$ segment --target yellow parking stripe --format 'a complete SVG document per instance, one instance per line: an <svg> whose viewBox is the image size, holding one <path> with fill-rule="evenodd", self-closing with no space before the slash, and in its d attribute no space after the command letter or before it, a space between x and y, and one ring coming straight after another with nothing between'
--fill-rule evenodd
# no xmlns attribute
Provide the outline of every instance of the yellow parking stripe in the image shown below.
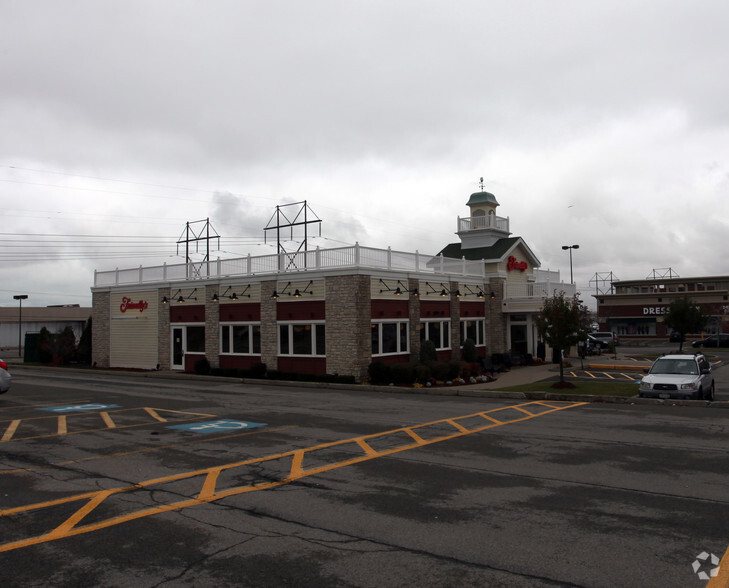
<svg viewBox="0 0 729 588"><path fill-rule="evenodd" d="M518 405L391 430L383 433L372 434L224 465L150 480L135 484L102 491L94 491L36 504L0 510L0 517L48 509L53 506L66 505L76 502L83 503L75 513L47 533L0 545L0 553L59 539L91 532L148 516L198 505L249 492L268 489L291 483L301 478L385 456L509 424L525 421L563 410L588 404L583 402L561 402L535 401ZM149 507L84 525L80 524L84 518L110 497L123 493L147 489L167 483L198 478L203 478L201 490L195 497L177 502ZM278 479L262 478L246 485L217 489L221 473L253 465L259 467L267 462L279 462L291 458L288 474L282 473ZM345 445L356 446L363 450L362 454L323 465L306 468L304 462L307 453L323 449L340 447ZM415 432L426 427L480 418L484 419L473 428L454 427L454 432L436 439L426 440ZM399 433L406 433L413 439L412 443L405 444L399 443L378 451L367 440L381 440L391 436L396 440ZM489 413L503 412L507 418L500 420L490 417ZM508 411L513 408L525 415L509 418ZM545 409L535 413L522 408L529 405ZM44 512L45 517L50 519L50 513Z"/></svg>
<svg viewBox="0 0 729 588"><path fill-rule="evenodd" d="M704 588L729 588L729 547L720 562L717 576L710 578Z"/></svg>
<svg viewBox="0 0 729 588"><path fill-rule="evenodd" d="M9 441L15 433L21 421L22 420L13 420L8 427L0 441L1 442Z"/></svg>
<svg viewBox="0 0 729 588"><path fill-rule="evenodd" d="M107 428L111 429L116 428L116 425L110 416L108 412L101 412L100 414L102 418L102 419L107 426Z"/></svg>
<svg viewBox="0 0 729 588"><path fill-rule="evenodd" d="M4 442L36 439L73 434L87 433L113 429L129 428L149 425L149 422L138 423L119 426L113 421L113 414L126 415L142 412L156 421L166 423L173 419L162 417L160 411L176 415L183 415L188 418L176 418L174 422L182 422L204 418L213 418L218 415L178 411L141 407L143 408L122 409L97 412L82 412L65 415L55 416L32 417L10 421L9 427L0 439L0 443ZM57 421L54 433L50 433L23 437L17 437L17 430L24 422L28 423L50 421ZM105 427L93 427L69 432L68 427L69 419L72 423L76 417L87 417L98 413Z"/></svg>

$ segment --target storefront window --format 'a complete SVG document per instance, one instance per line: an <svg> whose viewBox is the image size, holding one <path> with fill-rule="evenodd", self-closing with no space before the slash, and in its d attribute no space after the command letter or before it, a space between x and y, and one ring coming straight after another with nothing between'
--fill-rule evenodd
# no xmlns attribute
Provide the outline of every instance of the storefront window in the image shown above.
<svg viewBox="0 0 729 588"><path fill-rule="evenodd" d="M460 339L460 343L462 346L466 339L470 339L474 342L476 346L485 346L485 319L470 319L470 320L461 320Z"/></svg>
<svg viewBox="0 0 729 588"><path fill-rule="evenodd" d="M292 324L279 324L279 355L301 355L324 356L326 352L325 345L325 325L322 323L292 323Z"/></svg>
<svg viewBox="0 0 729 588"><path fill-rule="evenodd" d="M221 325L221 351L223 354L260 355L260 323L250 324L237 324Z"/></svg>
<svg viewBox="0 0 729 588"><path fill-rule="evenodd" d="M205 353L205 326L188 326L186 329L186 351L192 353Z"/></svg>
<svg viewBox="0 0 729 588"><path fill-rule="evenodd" d="M408 321L394 321L392 322L376 322L371 324L371 334L372 356L403 353L408 353Z"/></svg>
<svg viewBox="0 0 729 588"><path fill-rule="evenodd" d="M421 340L428 340L432 341L437 349L450 349L450 320L436 321L423 321L421 324Z"/></svg>

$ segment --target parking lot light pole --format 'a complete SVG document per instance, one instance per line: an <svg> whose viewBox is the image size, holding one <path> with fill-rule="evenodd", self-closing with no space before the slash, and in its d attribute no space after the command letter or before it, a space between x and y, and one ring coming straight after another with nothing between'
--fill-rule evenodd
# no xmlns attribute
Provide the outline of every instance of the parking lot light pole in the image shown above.
<svg viewBox="0 0 729 588"><path fill-rule="evenodd" d="M569 245L562 246L563 251L564 250L569 250L570 264L570 272L571 284L574 284L573 277L572 253L572 249L579 249L579 244L574 244L576 245L567 246Z"/></svg>
<svg viewBox="0 0 729 588"><path fill-rule="evenodd" d="M23 294L21 295L14 295L13 298L19 302L19 309L18 332L18 357L22 357L21 350L21 344L22 322L22 301L27 299L28 295Z"/></svg>

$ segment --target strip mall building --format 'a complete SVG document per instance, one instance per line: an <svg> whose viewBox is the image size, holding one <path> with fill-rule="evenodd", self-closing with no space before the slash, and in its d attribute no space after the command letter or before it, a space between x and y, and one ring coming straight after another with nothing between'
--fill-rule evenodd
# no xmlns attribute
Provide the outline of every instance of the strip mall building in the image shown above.
<svg viewBox="0 0 729 588"><path fill-rule="evenodd" d="M539 342L534 319L546 298L558 292L574 295L574 286L560 282L559 273L539 270L540 262L522 238L511 236L509 219L495 215L499 205L493 194L484 191L472 194L467 204L471 216L457 219L460 242L447 245L437 256L356 246L233 259L96 272L93 289L93 360L98 367L193 370L195 362L204 356L214 368L248 368L259 362L271 369L309 373L351 375L359 382L367 380L367 368L374 359L390 363L418 360L421 340L433 341L441 359L459 359L463 340L473 339L481 355L512 350L537 355Z"/></svg>
<svg viewBox="0 0 729 588"><path fill-rule="evenodd" d="M612 283L612 293L595 295L598 304L597 308L600 330L611 331L617 334L623 340L646 338L665 338L671 334L663 322L663 317L672 301L682 297L689 297L709 318L704 334L710 334L729 331L729 276L687 278L673 277L662 277L633 280L616 281Z"/></svg>

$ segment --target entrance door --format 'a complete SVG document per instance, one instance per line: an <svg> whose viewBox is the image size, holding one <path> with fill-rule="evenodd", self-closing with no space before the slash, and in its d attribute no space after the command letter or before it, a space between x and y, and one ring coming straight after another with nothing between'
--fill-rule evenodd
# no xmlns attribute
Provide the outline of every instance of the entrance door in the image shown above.
<svg viewBox="0 0 729 588"><path fill-rule="evenodd" d="M172 363L171 368L180 370L184 369L184 327L174 327L172 330Z"/></svg>

